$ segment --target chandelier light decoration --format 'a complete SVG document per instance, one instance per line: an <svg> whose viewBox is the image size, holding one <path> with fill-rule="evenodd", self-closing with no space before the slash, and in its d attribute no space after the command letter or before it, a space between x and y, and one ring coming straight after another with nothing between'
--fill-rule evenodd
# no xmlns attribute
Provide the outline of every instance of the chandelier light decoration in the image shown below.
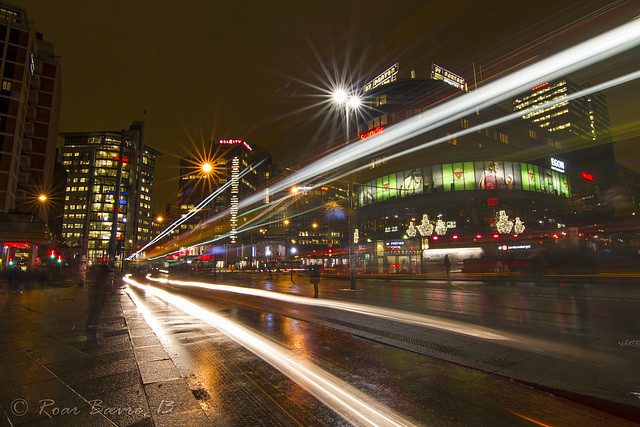
<svg viewBox="0 0 640 427"><path fill-rule="evenodd" d="M513 227L513 221L509 221L509 219L504 210L501 210L499 213L498 222L497 220L496 225L498 233L502 234L506 234L510 233Z"/></svg>
<svg viewBox="0 0 640 427"><path fill-rule="evenodd" d="M525 226L521 221L519 217L516 217L515 220L514 228L514 232L517 234L520 234L524 232L525 228Z"/></svg>
<svg viewBox="0 0 640 427"><path fill-rule="evenodd" d="M354 231L354 235L353 240L354 244L357 244L359 240L359 232L357 228Z"/></svg>
<svg viewBox="0 0 640 427"><path fill-rule="evenodd" d="M406 232L407 236L411 237L415 237L416 235L416 228L413 221L411 221L409 226Z"/></svg>
<svg viewBox="0 0 640 427"><path fill-rule="evenodd" d="M427 214L423 214L422 221L420 225L417 228L421 236L431 236L434 230L434 226L430 223L429 218Z"/></svg>
<svg viewBox="0 0 640 427"><path fill-rule="evenodd" d="M438 219L436 223L435 230L435 231L438 236L442 236L445 235L447 230L445 222L441 219Z"/></svg>

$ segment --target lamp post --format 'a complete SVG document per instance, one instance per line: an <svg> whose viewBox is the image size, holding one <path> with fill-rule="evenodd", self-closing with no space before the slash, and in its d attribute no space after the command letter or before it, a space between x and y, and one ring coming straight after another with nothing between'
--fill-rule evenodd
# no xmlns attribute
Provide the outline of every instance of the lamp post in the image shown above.
<svg viewBox="0 0 640 427"><path fill-rule="evenodd" d="M348 194L349 202L348 223L349 245L350 286L350 290L356 290L356 269L355 264L354 223L353 189L352 174L348 175ZM357 110L361 105L361 99L357 94L348 92L343 88L338 88L332 93L333 102L341 108L344 107L345 128L346 144L349 144L350 139L349 124L349 116L350 110Z"/></svg>

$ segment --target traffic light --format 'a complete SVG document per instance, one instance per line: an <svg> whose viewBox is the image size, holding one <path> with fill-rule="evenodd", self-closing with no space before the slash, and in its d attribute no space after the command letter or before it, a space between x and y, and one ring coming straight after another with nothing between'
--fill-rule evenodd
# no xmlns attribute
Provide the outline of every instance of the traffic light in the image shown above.
<svg viewBox="0 0 640 427"><path fill-rule="evenodd" d="M55 257L55 250L53 249L51 249L50 256L51 259L54 259Z"/></svg>

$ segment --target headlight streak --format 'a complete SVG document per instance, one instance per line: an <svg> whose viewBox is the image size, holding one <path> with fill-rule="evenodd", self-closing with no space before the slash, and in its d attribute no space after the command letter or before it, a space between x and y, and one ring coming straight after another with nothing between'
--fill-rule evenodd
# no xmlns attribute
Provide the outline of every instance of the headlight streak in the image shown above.
<svg viewBox="0 0 640 427"><path fill-rule="evenodd" d="M195 287L217 291L229 292L272 299L290 303L330 308L416 325L430 327L473 337L499 341L508 341L512 339L484 328L465 324L461 322L451 321L443 321L431 316L388 308L356 303L318 299L279 293L266 290L225 285L219 285L200 282L193 282L165 279L157 279L147 275L147 280L188 287Z"/></svg>
<svg viewBox="0 0 640 427"><path fill-rule="evenodd" d="M581 347L575 347L569 344L559 343L515 333L505 333L497 332L492 329L451 320L441 320L433 316L384 307L333 300L326 300L294 295L290 295L267 290L226 285L218 285L206 283L153 278L147 274L147 280L160 282L170 285L201 288L218 291L229 292L278 300L290 303L336 309L398 322L437 329L470 337L490 340L506 345L546 355L557 354L600 364L604 363L613 366L625 366L626 362L622 359L612 355L594 350L585 353Z"/></svg>
<svg viewBox="0 0 640 427"><path fill-rule="evenodd" d="M613 87L632 81L636 79L640 78L640 71L636 71L600 84L583 89L564 98L550 101L544 104L509 114L503 117L486 122L475 126L407 149L401 152L393 154L387 156L387 161L407 155L447 141L453 138L457 138L516 119L524 115L570 101ZM367 164L334 176L329 180L320 182L309 187L313 188L317 188L329 182L337 180L357 172L370 168L370 165ZM249 225L256 220L257 218L238 228L238 232L244 232L270 224L280 221L278 220L268 221L252 226ZM191 248L201 245L211 243L229 237L228 233L210 240L199 242L188 247ZM279 203L295 196L288 194L272 203ZM301 213L294 216L302 215L323 207L320 206ZM265 216L269 212L261 213L258 218ZM289 206L294 201L290 199L289 203L282 208ZM150 258L151 261L160 257ZM265 206L261 206L255 209L260 209Z"/></svg>
<svg viewBox="0 0 640 427"><path fill-rule="evenodd" d="M143 247L125 259L130 260L134 258L148 247L152 245L168 234L173 230L193 216L198 212L212 200L234 183L238 181L245 175L252 171L256 167L262 163L267 159L262 159L256 164L249 167L244 170L234 179L230 180L204 199L186 215L176 221L160 233Z"/></svg>
<svg viewBox="0 0 640 427"><path fill-rule="evenodd" d="M300 169L286 179L276 182L270 187L273 194L286 189L292 180L296 182L304 182L366 156L371 155L473 113L477 110L493 105L522 93L542 82L561 77L626 51L640 44L640 20L636 19L626 24L541 60L465 94L431 109L422 117L412 117L387 129L383 133L356 144L350 144ZM262 194L253 194L241 199L239 209L247 208L261 201ZM212 217L209 221L216 221L227 215L227 210Z"/></svg>
<svg viewBox="0 0 640 427"><path fill-rule="evenodd" d="M198 306L182 298L160 289L150 286L141 284L133 280L127 275L124 279L128 284L155 296L187 313L208 323L265 361L284 374L345 419L355 425L386 426L410 426L414 424L359 390L316 366L297 357L287 350L254 332L225 318Z"/></svg>
<svg viewBox="0 0 640 427"><path fill-rule="evenodd" d="M404 156L447 141L453 138L457 138L463 136L513 120L523 115L569 101L622 84L627 83L636 79L640 78L640 71L636 71L625 75L597 85L584 89L560 99L554 100L536 107L533 107L510 114L460 131L407 149L399 153L392 154L386 157L387 161ZM353 173L361 171L370 168L370 165L364 165L336 176L335 179L339 179Z"/></svg>

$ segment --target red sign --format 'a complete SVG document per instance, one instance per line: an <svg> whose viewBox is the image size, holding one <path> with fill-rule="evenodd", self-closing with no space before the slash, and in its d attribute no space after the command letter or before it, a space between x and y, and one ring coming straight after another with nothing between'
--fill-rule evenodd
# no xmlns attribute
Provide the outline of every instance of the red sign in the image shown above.
<svg viewBox="0 0 640 427"><path fill-rule="evenodd" d="M232 139L229 139L225 140L219 140L218 142L219 144L230 145L242 145L246 147L249 151L252 151L252 148L244 140Z"/></svg>
<svg viewBox="0 0 640 427"><path fill-rule="evenodd" d="M379 126L374 129L360 135L360 139L363 140L375 135L382 133L383 133L385 127Z"/></svg>
<svg viewBox="0 0 640 427"><path fill-rule="evenodd" d="M31 244L27 243L15 242L6 242L5 244L4 242L4 247L23 248L29 248Z"/></svg>
<svg viewBox="0 0 640 427"><path fill-rule="evenodd" d="M593 174L582 171L581 174L582 178L589 181L594 181L594 177Z"/></svg>

